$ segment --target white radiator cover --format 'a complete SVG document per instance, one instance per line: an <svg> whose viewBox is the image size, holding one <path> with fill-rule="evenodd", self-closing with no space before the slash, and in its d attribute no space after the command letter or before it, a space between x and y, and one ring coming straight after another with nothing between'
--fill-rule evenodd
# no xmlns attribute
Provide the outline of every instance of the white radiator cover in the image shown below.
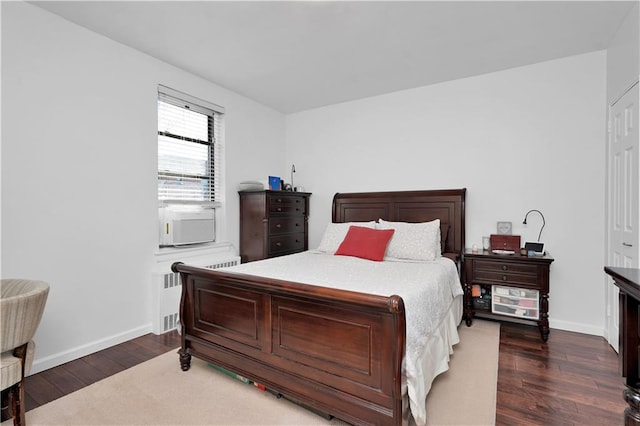
<svg viewBox="0 0 640 426"><path fill-rule="evenodd" d="M179 273L175 273L171 271L170 267L173 262L159 264L157 271L153 274L152 283L153 287L152 326L153 333L159 335L175 329L179 326L179 307L182 290ZM240 257L236 255L224 254L217 254L213 256L208 256L204 259L200 257L195 260L191 260L187 258L179 260L182 262L189 265L213 269L224 267L232 266L240 264Z"/></svg>

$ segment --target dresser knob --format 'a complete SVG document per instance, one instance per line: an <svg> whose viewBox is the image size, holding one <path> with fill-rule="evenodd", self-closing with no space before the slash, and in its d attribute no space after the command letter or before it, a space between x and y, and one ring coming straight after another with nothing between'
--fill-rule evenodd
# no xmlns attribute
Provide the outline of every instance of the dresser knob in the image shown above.
<svg viewBox="0 0 640 426"><path fill-rule="evenodd" d="M505 272L507 269L507 265L503 265L502 268Z"/></svg>
<svg viewBox="0 0 640 426"><path fill-rule="evenodd" d="M276 211L281 212L282 210L281 206L280 208L279 206L276 210Z"/></svg>
<svg viewBox="0 0 640 426"><path fill-rule="evenodd" d="M507 281L507 276L505 275L503 275L502 278L503 281Z"/></svg>
<svg viewBox="0 0 640 426"><path fill-rule="evenodd" d="M279 242L277 242L276 245L278 247L280 247L282 244Z"/></svg>
<svg viewBox="0 0 640 426"><path fill-rule="evenodd" d="M281 228L281 224L277 224L276 227L277 228Z"/></svg>
<svg viewBox="0 0 640 426"><path fill-rule="evenodd" d="M282 199L279 198L275 200L279 203L282 203Z"/></svg>

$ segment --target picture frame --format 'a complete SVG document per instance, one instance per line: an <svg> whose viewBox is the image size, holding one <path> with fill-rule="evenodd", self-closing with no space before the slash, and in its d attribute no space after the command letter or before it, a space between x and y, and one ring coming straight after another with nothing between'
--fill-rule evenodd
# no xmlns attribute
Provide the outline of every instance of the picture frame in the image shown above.
<svg viewBox="0 0 640 426"><path fill-rule="evenodd" d="M498 221L497 224L497 234L502 235L511 235L512 233L512 222L508 221Z"/></svg>
<svg viewBox="0 0 640 426"><path fill-rule="evenodd" d="M281 178L277 176L269 176L269 189L272 190L281 190Z"/></svg>

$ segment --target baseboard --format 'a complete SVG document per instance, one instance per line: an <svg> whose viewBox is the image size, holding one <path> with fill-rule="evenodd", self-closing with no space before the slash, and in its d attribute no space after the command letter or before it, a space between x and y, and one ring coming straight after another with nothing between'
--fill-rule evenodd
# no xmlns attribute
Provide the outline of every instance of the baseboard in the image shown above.
<svg viewBox="0 0 640 426"><path fill-rule="evenodd" d="M63 364L113 346L152 332L152 324L150 323L143 326L99 340L56 354L41 358L37 358L37 353L31 369L30 374L35 374L40 372Z"/></svg>
<svg viewBox="0 0 640 426"><path fill-rule="evenodd" d="M604 327L597 327L597 326L580 323L576 323L567 321L563 321L553 320L550 319L550 328L555 329L586 334L604 337L605 333Z"/></svg>

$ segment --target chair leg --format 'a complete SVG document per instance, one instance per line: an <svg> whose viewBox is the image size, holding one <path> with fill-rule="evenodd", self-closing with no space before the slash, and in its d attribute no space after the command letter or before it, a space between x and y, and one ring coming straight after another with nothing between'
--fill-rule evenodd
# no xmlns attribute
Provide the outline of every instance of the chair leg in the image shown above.
<svg viewBox="0 0 640 426"><path fill-rule="evenodd" d="M23 345L13 349L13 355L21 359L21 364L22 368L21 375L22 379L15 385L13 387L11 392L12 396L12 400L11 404L12 408L12 413L14 426L22 426L26 425L25 416L25 399L24 392L25 362L29 342Z"/></svg>
<svg viewBox="0 0 640 426"><path fill-rule="evenodd" d="M10 394L11 413L13 418L13 422L14 426L22 426L26 425L25 417L24 394L24 389L22 381L11 387Z"/></svg>
<svg viewBox="0 0 640 426"><path fill-rule="evenodd" d="M1 391L1 411L2 409L0 420L3 422L7 420L12 419L11 405L10 392L10 387Z"/></svg>

